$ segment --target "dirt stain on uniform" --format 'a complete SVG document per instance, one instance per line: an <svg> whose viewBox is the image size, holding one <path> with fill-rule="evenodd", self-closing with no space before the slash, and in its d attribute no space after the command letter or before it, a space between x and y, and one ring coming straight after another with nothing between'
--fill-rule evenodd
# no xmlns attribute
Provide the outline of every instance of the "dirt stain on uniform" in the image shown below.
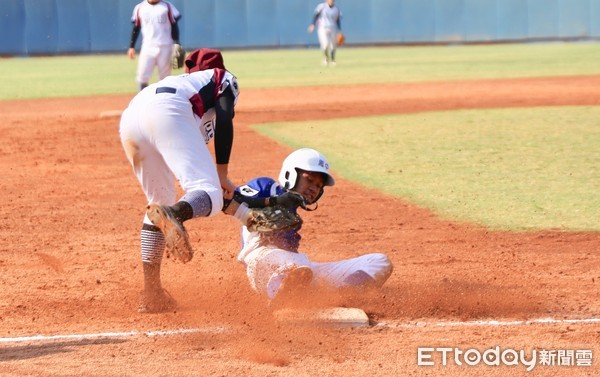
<svg viewBox="0 0 600 377"><path fill-rule="evenodd" d="M135 170L139 170L140 160L139 145L132 140L124 140L123 145L127 158Z"/></svg>

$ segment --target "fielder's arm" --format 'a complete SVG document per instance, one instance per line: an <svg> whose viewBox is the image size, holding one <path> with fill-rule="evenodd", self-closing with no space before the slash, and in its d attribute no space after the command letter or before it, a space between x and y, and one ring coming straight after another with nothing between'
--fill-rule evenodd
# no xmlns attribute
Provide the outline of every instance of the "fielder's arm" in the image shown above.
<svg viewBox="0 0 600 377"><path fill-rule="evenodd" d="M137 24L134 23L132 30L129 47L128 51L128 55L130 59L134 59L135 57L135 44L139 35L141 30L141 26Z"/></svg>

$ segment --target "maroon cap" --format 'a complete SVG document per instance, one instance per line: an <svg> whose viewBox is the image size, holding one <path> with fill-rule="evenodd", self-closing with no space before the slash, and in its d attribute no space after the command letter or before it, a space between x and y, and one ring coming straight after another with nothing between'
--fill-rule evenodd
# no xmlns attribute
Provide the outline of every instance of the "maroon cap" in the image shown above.
<svg viewBox="0 0 600 377"><path fill-rule="evenodd" d="M186 73L190 73L210 69L218 68L225 69L222 56L220 51L213 49L205 48L201 48L194 51L188 55L185 61L185 69Z"/></svg>

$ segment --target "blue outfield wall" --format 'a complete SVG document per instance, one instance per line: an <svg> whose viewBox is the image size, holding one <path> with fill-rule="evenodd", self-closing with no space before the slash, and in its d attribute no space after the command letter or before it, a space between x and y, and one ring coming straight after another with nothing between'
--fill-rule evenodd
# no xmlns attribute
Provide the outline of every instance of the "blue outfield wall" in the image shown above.
<svg viewBox="0 0 600 377"><path fill-rule="evenodd" d="M592 39L600 37L600 0L336 0L343 14L342 24L349 45L377 44L456 43L566 39ZM107 52L123 52L127 50L132 28L131 19L133 8L140 0L3 0L0 15L0 55L24 55ZM188 49L198 47L237 48L317 46L317 35L306 32L314 9L321 0L171 0L184 16L180 21L181 43ZM136 47L142 42L139 37Z"/></svg>

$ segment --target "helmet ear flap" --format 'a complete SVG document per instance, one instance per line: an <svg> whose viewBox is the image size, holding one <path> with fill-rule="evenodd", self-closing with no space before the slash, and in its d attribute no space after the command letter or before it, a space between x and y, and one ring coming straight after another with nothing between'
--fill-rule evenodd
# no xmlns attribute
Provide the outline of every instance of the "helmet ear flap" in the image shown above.
<svg viewBox="0 0 600 377"><path fill-rule="evenodd" d="M285 179L284 189L290 189L290 182L289 180L290 176L290 172L288 171L286 171L284 175Z"/></svg>
<svg viewBox="0 0 600 377"><path fill-rule="evenodd" d="M281 172L279 177L280 183L284 189L290 190L291 189L295 186L298 175L296 170L294 167L290 167L287 169L283 169Z"/></svg>

